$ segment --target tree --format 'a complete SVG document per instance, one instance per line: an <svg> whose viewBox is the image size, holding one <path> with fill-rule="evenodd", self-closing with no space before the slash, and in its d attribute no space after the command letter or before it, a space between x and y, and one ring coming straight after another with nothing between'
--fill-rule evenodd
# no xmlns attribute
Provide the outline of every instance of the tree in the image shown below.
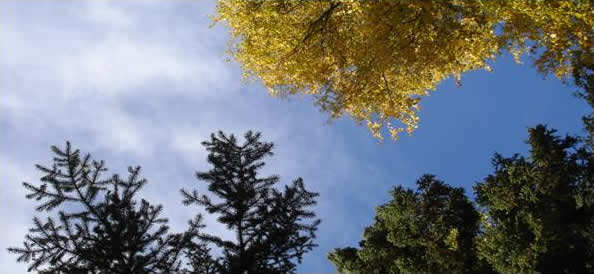
<svg viewBox="0 0 594 274"><path fill-rule="evenodd" d="M496 271L510 273L544 272L553 273L594 273L594 203L594 155L590 147L582 144L581 139L568 136L561 138L554 135L555 131L540 125L530 130L529 143L531 147L529 158L516 155L506 158L496 154L493 160L494 173L475 186L477 201L485 210L486 216L478 246L480 256L490 263Z"/></svg>
<svg viewBox="0 0 594 274"><path fill-rule="evenodd" d="M576 57L573 61L573 68L574 66L573 74L574 84L581 89L577 93L578 96L586 101L593 110L594 108L594 52L590 52L576 51ZM588 142L594 150L594 113L590 113L592 114L586 115L582 118L585 128L588 133L590 138Z"/></svg>
<svg viewBox="0 0 594 274"><path fill-rule="evenodd" d="M341 273L409 273L413 272L428 273L453 273L488 272L489 268L485 266L477 258L474 247L474 240L478 232L479 224L479 214L464 193L463 188L454 188L438 180L433 175L425 175L417 181L418 190L405 189L398 185L392 192L392 201L377 208L374 224L365 229L364 240L360 242L360 249L349 247L335 250L329 254L329 259Z"/></svg>
<svg viewBox="0 0 594 274"><path fill-rule="evenodd" d="M212 134L210 140L202 143L209 152L208 161L214 166L210 171L197 173L198 179L208 183L208 189L219 201L213 201L208 195L201 195L195 190L191 192L182 189L185 205L197 204L204 207L210 213L218 214L218 221L224 224L236 234L236 241L225 240L214 235L201 235L199 239L214 244L223 249L223 256L217 262L216 273L292 273L296 270L294 260L301 261L302 255L316 246L314 242L315 232L320 221L316 219L309 223L305 220L315 218L315 213L307 209L316 204L315 198L318 194L306 190L301 177L280 191L271 187L280 180L278 176L259 177L258 172L265 164L261 159L272 154L273 144L260 141L261 133L245 133L245 142L239 145L234 135L228 136L221 132L216 135Z"/></svg>
<svg viewBox="0 0 594 274"><path fill-rule="evenodd" d="M153 205L143 199L139 202L134 198L148 181L140 178L140 167L130 168L127 180L121 179L117 174L107 179L102 176L107 170L103 161L93 161L89 153L82 157L80 151L73 149L67 141L65 149L52 146L55 156L52 168L36 165L43 174L40 185L23 182L24 187L31 192L25 196L41 203L37 208L38 211L51 212L59 208L58 220L49 216L46 222L37 217L33 218L34 226L25 237L24 247L12 247L7 250L12 253L19 254L18 261L29 263L28 271L35 270L41 273L172 273L180 270L181 263L179 256L186 246L185 242L193 237L201 226L199 218L192 222L187 232L179 234L168 234L167 219L161 217L162 205Z"/></svg>
<svg viewBox="0 0 594 274"><path fill-rule="evenodd" d="M472 0L422 1L395 0L373 1L340 0L332 1L264 1L218 0L216 20L227 23L231 33L230 53L241 65L246 77L260 79L273 95L312 94L323 111L328 112L332 119L347 114L359 122L366 122L374 136L381 138L383 129L387 128L394 139L405 129L409 134L417 127L419 102L444 79L453 76L459 81L461 75L468 71L482 68L490 71L488 63L506 49L518 57L523 53L528 53L535 58L534 64L541 73L553 73L560 77L570 74L576 50L591 52L594 45L594 4L589 0L525 1ZM579 62L592 65L592 58L583 58Z"/></svg>

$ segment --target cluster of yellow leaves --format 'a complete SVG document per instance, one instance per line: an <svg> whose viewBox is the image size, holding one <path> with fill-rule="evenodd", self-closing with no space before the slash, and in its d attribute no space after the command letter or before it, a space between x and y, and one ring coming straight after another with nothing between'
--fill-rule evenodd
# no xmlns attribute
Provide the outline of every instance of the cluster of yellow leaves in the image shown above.
<svg viewBox="0 0 594 274"><path fill-rule="evenodd" d="M534 53L536 67L543 72L552 72L561 77L571 71L570 61L574 50L592 51L594 19L592 2L574 0L544 1L459 0L427 1L393 0L364 1L348 0L322 1L263 0L257 1L235 0L218 0L215 21L228 23L231 34L230 53L241 65L246 77L258 79L275 95L310 94L314 96L318 105L334 119L346 113L359 122L366 122L373 135L380 138L385 127L395 140L404 129L410 134L417 126L420 97L427 96L442 80L454 76L458 81L462 73L477 69L491 70L486 63L506 49L518 56L523 53Z"/></svg>

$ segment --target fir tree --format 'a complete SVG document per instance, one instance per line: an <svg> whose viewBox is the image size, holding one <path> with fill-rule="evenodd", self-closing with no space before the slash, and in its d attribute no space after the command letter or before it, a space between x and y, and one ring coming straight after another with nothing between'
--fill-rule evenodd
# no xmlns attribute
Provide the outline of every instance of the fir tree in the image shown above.
<svg viewBox="0 0 594 274"><path fill-rule="evenodd" d="M29 271L35 270L41 273L170 273L178 271L181 265L180 256L184 249L188 240L195 235L201 226L199 216L192 223L187 232L182 234L168 234L167 219L161 217L162 205L153 205L143 199L139 202L134 198L148 181L140 178L140 167L129 168L129 177L125 180L116 175L106 179L102 176L107 170L103 161L93 161L88 153L82 157L80 151L73 149L68 141L64 150L52 146L55 155L53 167L36 166L44 174L39 185L24 182L23 185L31 192L25 196L40 203L36 210L51 213L59 208L58 219L49 216L45 222L36 216L33 220L34 226L25 237L24 247L12 247L7 250L12 253L19 254L18 261L29 263Z"/></svg>
<svg viewBox="0 0 594 274"><path fill-rule="evenodd" d="M320 221L316 219L310 222L306 220L315 218L315 213L307 209L316 204L315 198L318 194L306 190L301 177L280 191L272 187L280 180L278 176L259 177L258 172L265 164L261 159L272 154L273 144L260 141L261 133L245 133L245 143L239 144L233 135L228 136L221 132L217 135L212 134L210 140L202 143L209 152L208 161L214 167L206 172L197 172L198 179L208 183L208 189L218 200L214 201L208 195L201 195L196 191L190 192L182 190L185 205L197 204L205 207L208 212L218 214L218 221L224 224L236 234L236 241L229 241L213 235L201 235L199 239L214 244L223 249L223 255L217 262L218 273L294 273L296 265L294 261L300 262L304 253L317 246L314 242L315 232Z"/></svg>

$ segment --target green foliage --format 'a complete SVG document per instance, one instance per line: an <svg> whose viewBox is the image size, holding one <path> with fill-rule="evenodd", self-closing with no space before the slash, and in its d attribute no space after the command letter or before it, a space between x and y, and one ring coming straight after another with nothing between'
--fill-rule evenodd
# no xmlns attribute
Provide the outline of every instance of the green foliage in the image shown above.
<svg viewBox="0 0 594 274"><path fill-rule="evenodd" d="M488 261L498 272L524 272L577 273L594 272L594 194L594 156L588 146L583 146L578 138L568 136L561 138L554 135L555 130L550 130L543 126L538 126L530 130L529 143L531 147L529 159L517 155L507 158L497 154L493 160L495 172L476 185L477 202L485 209L486 217L483 223L483 231L477 246L481 257Z"/></svg>
<svg viewBox="0 0 594 274"><path fill-rule="evenodd" d="M573 72L573 77L575 85L581 89L577 93L578 97L584 99L594 110L594 53L586 51L577 51L575 55L577 57L572 61L574 69ZM594 114L585 115L582 119L586 130L589 134L590 139L586 141L591 145L594 150Z"/></svg>
<svg viewBox="0 0 594 274"><path fill-rule="evenodd" d="M529 130L530 157L526 158L516 154L508 158L496 154L493 160L494 172L475 186L477 202L481 207L481 218L460 188L453 188L429 176L423 176L417 183L418 191L408 190L398 187L392 192L392 201L377 208L374 224L366 229L359 249L349 247L335 250L328 256L341 273L406 273L410 272L483 273L495 271L503 273L594 273L594 155L589 140L568 136L562 138L555 135L555 131L540 125Z"/></svg>
<svg viewBox="0 0 594 274"><path fill-rule="evenodd" d="M202 143L209 152L208 160L214 167L207 172L197 172L197 178L208 183L208 190L217 198L215 202L208 195L199 195L197 191L189 192L182 190L185 205L196 204L204 207L209 213L218 213L218 221L224 224L236 234L236 241L229 241L213 235L202 235L197 239L218 245L223 251L223 257L218 260L215 273L294 273L296 260L300 262L303 254L317 246L314 242L315 232L320 221L316 219L309 223L305 221L316 217L308 208L316 204L315 198L318 194L306 190L301 177L280 191L271 187L280 180L278 176L258 177L258 172L265 164L261 159L272 154L273 144L260 141L261 133L246 132L244 144L239 144L233 135L227 136L220 132Z"/></svg>
<svg viewBox="0 0 594 274"><path fill-rule="evenodd" d="M479 227L479 214L475 209L471 201L466 197L462 188L454 188L436 179L431 175L425 175L417 181L417 191L406 190L399 186L392 191L392 201L377 208L374 224L365 229L364 240L360 242L360 249L350 248L336 249L329 255L329 259L336 265L339 271L346 273L407 273L412 272L435 273L439 272L454 273L481 271L488 271L478 259L475 253L473 242Z"/></svg>
<svg viewBox="0 0 594 274"><path fill-rule="evenodd" d="M379 263L375 264L369 261L365 262L359 257L358 253L358 249L351 247L345 248L337 248L332 252L328 254L328 258L335 266L337 270L341 273L368 273L372 274L377 273L389 273L386 268L384 264Z"/></svg>

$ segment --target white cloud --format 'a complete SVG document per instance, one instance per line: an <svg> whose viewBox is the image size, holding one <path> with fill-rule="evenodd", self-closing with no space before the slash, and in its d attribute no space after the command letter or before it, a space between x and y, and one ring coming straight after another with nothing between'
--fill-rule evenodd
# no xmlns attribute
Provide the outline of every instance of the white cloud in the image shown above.
<svg viewBox="0 0 594 274"><path fill-rule="evenodd" d="M137 25L138 18L136 18L135 14L127 13L121 8L115 7L113 5L113 0L112 2L106 1L93 1L88 3L82 7L80 14L81 18L102 26L108 26L118 28L129 28L133 27Z"/></svg>
<svg viewBox="0 0 594 274"><path fill-rule="evenodd" d="M232 81L230 69L222 59L208 51L209 47L201 43L196 43L187 28L177 29L173 23L169 28L151 22L151 18L176 20L173 18L163 18L158 9L142 10L144 3L135 8L122 8L112 1L101 2L91 1L84 3L78 3L71 6L56 5L43 6L48 13L66 11L63 18L46 14L23 24L20 19L12 17L2 27L3 42L1 48L4 53L1 61L6 67L17 68L26 74L19 75L24 81L45 82L54 90L40 89L39 85L26 91L36 95L85 96L96 91L103 96L117 96L127 93L140 92L156 83L166 83L172 86L182 83L195 89L180 88L167 90L168 93L182 92L201 93L209 96L208 89L225 90ZM14 13L28 17L27 8L37 9L32 2L27 5L13 5ZM145 17L141 17L142 11L146 11ZM201 24L196 27L208 28Z"/></svg>

